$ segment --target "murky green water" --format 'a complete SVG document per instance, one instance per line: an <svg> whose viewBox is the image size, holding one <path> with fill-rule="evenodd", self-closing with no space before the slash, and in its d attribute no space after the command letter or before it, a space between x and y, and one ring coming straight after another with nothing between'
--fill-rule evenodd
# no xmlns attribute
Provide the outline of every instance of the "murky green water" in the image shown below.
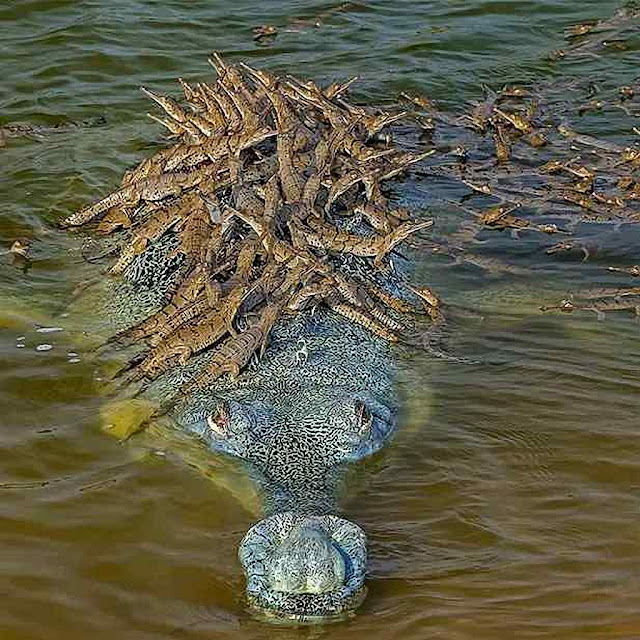
<svg viewBox="0 0 640 640"><path fill-rule="evenodd" d="M93 369L76 338L64 332L38 333L37 327L51 327L69 299L73 282L87 269L74 243L51 228L52 221L112 188L126 168L146 153L158 136L158 128L144 116L150 105L137 88L141 84L174 92L174 78L201 79L210 73L206 57L214 49L270 68L326 82L359 74L356 97L378 102L403 90L422 90L450 109L481 96L480 86L576 76L609 88L638 82L638 34L626 48L551 64L545 54L566 45L561 34L567 25L613 14L614 3L595 1L498 2L477 0L369 2L327 15L319 28L296 26L292 18L309 18L333 6L314 2L31 2L20 0L0 7L2 60L0 122L55 123L105 115L105 126L10 142L0 153L3 248L20 235L35 236L31 267L25 272L5 260L0 267L0 411L0 637L7 640L94 638L359 638L640 638L640 450L638 325L630 316L552 316L539 313L539 302L583 285L604 286L619 282L603 268L612 259L638 260L639 233L597 230L607 246L587 262L550 259L538 245L524 252L511 242L512 262L531 269L528 275L488 275L477 268L430 260L419 270L459 312L452 343L459 352L482 361L479 365L452 364L423 355L407 359L403 376L404 415L399 435L382 455L364 465L343 505L344 515L364 527L370 538L370 595L354 619L326 628L279 629L264 626L245 611L236 545L256 517L256 499L235 470L208 459L208 475L185 464L177 453L182 445L147 439L123 446L98 431L99 402L92 390ZM615 110L605 110L582 121L581 131L621 140L631 132ZM250 28L268 21L282 28L271 47L254 44ZM424 198L438 188L423 178L405 187ZM434 210L445 226L451 212Z"/></svg>

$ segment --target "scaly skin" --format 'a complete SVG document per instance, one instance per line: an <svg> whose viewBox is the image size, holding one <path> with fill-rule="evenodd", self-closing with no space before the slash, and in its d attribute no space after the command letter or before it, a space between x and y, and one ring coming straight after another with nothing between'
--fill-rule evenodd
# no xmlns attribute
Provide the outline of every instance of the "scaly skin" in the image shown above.
<svg viewBox="0 0 640 640"><path fill-rule="evenodd" d="M188 84L183 78L179 77L178 81L183 90L184 95L186 100L196 107L201 107L205 106L204 102L197 89Z"/></svg>
<svg viewBox="0 0 640 640"><path fill-rule="evenodd" d="M258 97L246 84L242 75L236 67L225 62L219 53L214 52L209 62L215 68L218 73L220 78L220 82L230 89L232 99L236 96L246 104L245 108L249 109L255 114L260 108L260 102ZM250 116L242 111L245 118ZM251 124L245 120L245 125Z"/></svg>
<svg viewBox="0 0 640 640"><path fill-rule="evenodd" d="M180 391L180 396L187 396L195 391L211 385L220 377L226 373L230 375L232 379L236 378L254 353L259 352L266 343L270 332L281 310L281 303L273 303L264 309L258 322L242 332L226 340L214 353L211 363L190 382L182 387Z"/></svg>
<svg viewBox="0 0 640 640"><path fill-rule="evenodd" d="M180 241L174 253L184 255L189 263L203 263L206 255L206 242L211 231L212 226L209 211L207 205L199 194L193 193L185 204L189 214L184 223L180 237Z"/></svg>
<svg viewBox="0 0 640 640"><path fill-rule="evenodd" d="M170 97L158 94L142 86L140 90L162 107L170 118L182 125L192 137L199 141L205 140L207 136L213 135L214 130L209 122L197 114L188 112L178 103Z"/></svg>
<svg viewBox="0 0 640 640"><path fill-rule="evenodd" d="M227 125L227 132L234 133L242 131L243 125L243 117L241 112L234 101L226 90L222 81L218 80L213 89L211 96L216 102L222 111Z"/></svg>
<svg viewBox="0 0 640 640"><path fill-rule="evenodd" d="M182 145L178 144L172 146L166 147L160 150L150 157L145 159L135 168L130 171L126 172L121 184L122 187L127 187L135 183L155 175L160 175L163 171L167 161Z"/></svg>
<svg viewBox="0 0 640 640"><path fill-rule="evenodd" d="M125 206L119 206L110 210L97 227L96 230L100 233L108 234L120 229L126 229L132 227L132 220Z"/></svg>
<svg viewBox="0 0 640 640"><path fill-rule="evenodd" d="M323 91L312 83L286 82L263 72L241 73L214 56L220 78L210 92L182 86L197 118L178 110L174 103L158 100L168 112L166 122L190 149L179 146L172 164L149 163L149 170L180 169L185 175L201 164L226 161L225 177L212 173L189 188L179 184L179 199L192 189L210 205L210 222L197 206L186 223L154 238L124 271L123 296L110 299L112 307L134 306L157 287L166 295L196 272L191 290L159 313L149 339L161 341L133 373L151 381L144 392L207 446L244 460L264 491L266 518L251 529L241 544L240 558L246 573L248 601L267 615L296 620L315 620L342 614L354 608L362 597L366 558L364 535L356 526L327 514L335 511L341 465L378 450L394 428L394 405L387 342L407 341L405 315L416 310L403 296L409 289L435 325L442 323L442 304L429 288L410 287L387 270L384 280L374 269L385 267L384 257L400 240L431 222L410 221L402 210L389 211L379 186L428 154L395 153L369 145L367 140L397 117L340 101L340 86ZM547 179L553 190L528 188L518 196L530 195L539 201L563 199L560 187L581 207L603 216L638 215L626 208L636 190L631 176L620 188L624 193L600 193L593 173L571 161L549 170L563 175ZM493 93L464 123L475 130L494 136L499 163L509 160L509 142L534 144L536 107L515 114ZM459 153L472 165L454 177L476 191L511 203L510 191L499 184L509 174L492 163L475 173L472 162L477 145ZM619 309L638 310L638 296L632 290L561 305L563 310L578 308L600 312ZM481 223L494 228L530 228L549 233L557 231L511 215L507 209L477 214ZM241 158L240 137L255 130L256 117L279 131L277 143L259 144ZM174 193L144 182L132 193L119 194L125 209L133 199L160 202ZM618 149L607 170L621 165L630 174L640 161L637 149ZM451 244L450 255L477 261L479 257ZM577 143L594 145L588 138L557 129ZM580 185L564 184L565 174ZM271 334L270 349L261 355ZM134 291L141 282L148 290ZM326 141L337 139L334 150Z"/></svg>
<svg viewBox="0 0 640 640"><path fill-rule="evenodd" d="M101 117L88 119L80 122L75 122L69 121L53 125L40 125L20 123L10 123L0 126L0 148L6 145L6 140L18 137L45 136L77 129L99 126L103 126L106 122L105 117Z"/></svg>
<svg viewBox="0 0 640 640"><path fill-rule="evenodd" d="M365 535L357 526L329 514L335 511L342 465L380 449L395 427L392 363L382 342L371 338L371 331L379 331L386 342L394 332L370 317L369 312L338 301L335 313L321 310L277 322L282 297L235 338L227 336L225 324L214 310L205 311L212 325L204 321L195 326L183 325L165 338L130 377L145 380L145 394L162 404L174 405L173 416L179 425L199 436L206 447L241 458L264 490L266 518L249 531L240 545L240 557L248 576L248 602L269 616L310 622L344 616L363 599L366 561ZM255 374L241 371L275 331L274 337ZM350 568L343 576L339 564L335 564L335 548ZM337 290L323 282L316 301ZM141 314L135 289L129 308ZM203 289L194 275L191 295ZM264 582L258 571L257 558L266 569ZM136 260L156 259L146 250ZM238 376L236 382L223 380L224 373ZM115 307L107 296L104 301L113 315ZM201 292L197 298L206 309L207 301ZM141 270L125 270L124 278ZM352 323L361 319L362 331ZM167 287L158 282L160 293ZM203 354L193 359L194 350ZM214 351L204 351L210 343Z"/></svg>
<svg viewBox="0 0 640 640"><path fill-rule="evenodd" d="M340 149L355 159L361 162L367 162L383 155L386 151L380 151L369 147L348 131L349 127L356 123L358 119L347 118L341 109L326 98L322 92L315 85L307 86L291 81L289 81L282 86L287 89L287 95L300 100L320 110L334 129L344 132L342 136Z"/></svg>
<svg viewBox="0 0 640 640"><path fill-rule="evenodd" d="M525 134L530 134L533 130L533 126L522 116L516 113L508 113L503 111L497 107L494 107L492 111L505 121L512 125L517 130Z"/></svg>
<svg viewBox="0 0 640 640"><path fill-rule="evenodd" d="M157 239L186 217L190 212L190 208L194 203L194 196L185 199L179 204L168 207L151 216L137 228L131 240L125 245L113 266L109 269L109 273L113 275L122 274L136 256L143 252L146 247Z"/></svg>
<svg viewBox="0 0 640 640"><path fill-rule="evenodd" d="M176 311L170 315L166 313L172 309L168 304L169 309L161 311L155 319L149 318L151 322L142 329L147 335L153 332L154 342L157 342L166 338L179 328L195 319L205 312L209 310L210 306L207 296L201 293L191 302L178 307Z"/></svg>
<svg viewBox="0 0 640 640"><path fill-rule="evenodd" d="M387 113L368 115L370 114L365 115L361 120L362 125L365 129L369 138L373 137L385 128L397 121L404 118L409 114L405 110L394 114Z"/></svg>
<svg viewBox="0 0 640 640"><path fill-rule="evenodd" d="M338 97L348 89L352 84L358 80L358 76L355 76L345 82L341 83L333 83L324 89L323 92L324 96L328 99L331 100Z"/></svg>
<svg viewBox="0 0 640 640"><path fill-rule="evenodd" d="M294 134L301 126L301 121L287 101L286 95L282 91L285 87L273 76L263 71L257 71L243 64L242 67L257 84L262 87L266 96L273 106L275 113L277 128L279 133L289 133Z"/></svg>
<svg viewBox="0 0 640 640"><path fill-rule="evenodd" d="M201 323L195 326L182 327L174 332L154 348L134 370L128 378L128 383L142 379L153 380L173 366L177 364L184 366L191 356L214 344L226 334L228 323L225 315L215 309L205 314Z"/></svg>
<svg viewBox="0 0 640 640"><path fill-rule="evenodd" d="M492 135L496 152L496 156L498 163L506 163L509 159L511 154L510 143L506 131L500 124L496 123L493 129Z"/></svg>
<svg viewBox="0 0 640 640"><path fill-rule="evenodd" d="M169 117L162 117L151 113L147 113L147 116L152 120L163 126L174 136L183 136L189 133L188 132L184 125L181 124L177 121Z"/></svg>
<svg viewBox="0 0 640 640"><path fill-rule="evenodd" d="M278 209L282 201L282 193L280 187L279 175L275 174L266 182L264 189L264 207L262 216L264 228L264 233L273 234L275 231L276 220Z"/></svg>
<svg viewBox="0 0 640 640"><path fill-rule="evenodd" d="M294 133L286 133L278 136L277 141L277 154L279 169L279 178L285 201L290 204L297 202L301 199L304 189L304 182L301 176L296 169L293 162L293 143Z"/></svg>
<svg viewBox="0 0 640 640"><path fill-rule="evenodd" d="M163 168L166 172L185 169L207 161L217 163L229 157L238 157L241 152L275 135L275 131L268 127L263 127L255 130L238 131L229 135L216 135L203 144L185 145L178 148L167 160Z"/></svg>
<svg viewBox="0 0 640 640"><path fill-rule="evenodd" d="M184 190L197 185L203 180L215 169L215 165L208 165L196 171L185 173L165 174L155 177L148 178L117 190L97 203L78 212L68 217L60 224L64 227L80 226L89 222L100 216L113 207L120 205L132 207L142 200L156 202L168 197L178 195Z"/></svg>
<svg viewBox="0 0 640 640"><path fill-rule="evenodd" d="M419 313L421 311L406 301L391 294L385 289L375 283L369 281L365 283L365 287L371 296L377 298L388 307L398 313Z"/></svg>
<svg viewBox="0 0 640 640"><path fill-rule="evenodd" d="M577 310L590 311L595 312L599 319L604 319L607 313L617 311L630 311L636 316L640 316L640 294L631 291L625 295L616 295L606 296L596 299L591 299L589 295L584 300L563 300L558 305L541 307L541 311L546 311L559 310L563 312L572 312Z"/></svg>
<svg viewBox="0 0 640 640"><path fill-rule="evenodd" d="M198 93L202 101L205 105L205 110L203 114L220 132L226 132L228 125L223 111L217 101L214 90L206 83L198 83L197 88Z"/></svg>
<svg viewBox="0 0 640 640"><path fill-rule="evenodd" d="M379 262L399 243L415 232L427 228L434 223L430 220L418 222L407 221L385 236L366 237L344 231L324 222L314 219L309 219L308 223L312 231L301 230L303 235L310 246L340 253L349 253L353 255L364 257L374 257Z"/></svg>
<svg viewBox="0 0 640 640"><path fill-rule="evenodd" d="M331 309L348 320L362 326L373 334L392 343L398 342L399 338L395 333L386 326L386 323L381 322L369 312L364 312L346 303L337 300L330 296L327 301ZM396 329L402 328L397 325Z"/></svg>

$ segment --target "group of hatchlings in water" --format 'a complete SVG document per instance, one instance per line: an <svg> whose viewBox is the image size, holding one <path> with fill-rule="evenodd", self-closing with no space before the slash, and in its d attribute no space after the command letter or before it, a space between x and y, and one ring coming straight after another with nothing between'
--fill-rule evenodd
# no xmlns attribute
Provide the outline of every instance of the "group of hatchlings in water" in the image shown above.
<svg viewBox="0 0 640 640"><path fill-rule="evenodd" d="M478 194L499 198L504 204L475 215L475 223L485 228L532 229L550 234L562 232L554 225L540 225L512 213L522 203L502 185L500 173L516 141L538 148L549 143L544 132L532 126L533 109L507 109L507 102L526 98L515 89L502 91L461 119L431 113L432 105L418 97L404 96L412 105L411 113L360 107L346 101L345 94L352 81L323 87L288 76L281 78L245 65L232 66L215 53L211 61L218 74L215 83L182 84L185 104L142 88L165 112L152 118L166 127L176 142L159 150L125 175L120 188L96 203L64 219L63 227L75 227L97 221L97 230L106 233L125 228L131 231L109 273L122 274L144 250L170 233L178 237L173 254L183 256L179 272L164 308L114 338L117 343L145 340L151 349L128 364L124 381L152 381L175 364L184 365L194 355L215 346L211 362L180 391L184 394L206 386L224 374L238 375L255 353L263 352L271 329L283 313L294 313L322 302L340 315L391 342L419 342L408 318L422 312L435 324L444 321L439 300L429 288L414 286L395 273L392 280L406 291L393 296L384 285L392 272L391 252L403 239L432 225L432 220L410 218L407 210L390 206L382 184L435 152L408 152L393 146L386 127L399 120L413 116L428 137L434 121L463 126L492 140L495 160L475 172L467 163L467 149L454 149L456 164L427 167L427 172L456 177ZM593 186L595 173L574 161L550 161L539 174L572 183L555 185L554 197L581 210L580 220L618 207L640 196L640 183L634 176L640 165L638 149L598 149L609 154L606 166L623 168L617 187L624 195L598 201ZM587 147L593 140L565 129L563 135ZM537 191L518 188L519 197L535 201ZM612 301L638 292L620 290ZM553 199L545 187L545 205ZM637 212L624 221L638 221Z"/></svg>

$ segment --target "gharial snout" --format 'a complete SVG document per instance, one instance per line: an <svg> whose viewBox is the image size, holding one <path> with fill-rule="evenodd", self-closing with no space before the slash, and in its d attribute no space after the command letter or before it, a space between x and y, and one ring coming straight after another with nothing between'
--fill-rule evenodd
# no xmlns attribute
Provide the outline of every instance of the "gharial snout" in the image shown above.
<svg viewBox="0 0 640 640"><path fill-rule="evenodd" d="M271 589L288 593L313 593L317 594L330 592L340 588L344 584L346 573L346 562L342 552L330 535L322 527L306 522L295 526L281 544L275 548L267 566L267 582Z"/></svg>
<svg viewBox="0 0 640 640"><path fill-rule="evenodd" d="M315 622L341 618L356 608L365 597L366 537L361 528L346 520L332 515L316 516L285 511L264 519L251 528L240 543L239 556L247 577L247 597L250 605L270 618L303 622Z"/></svg>

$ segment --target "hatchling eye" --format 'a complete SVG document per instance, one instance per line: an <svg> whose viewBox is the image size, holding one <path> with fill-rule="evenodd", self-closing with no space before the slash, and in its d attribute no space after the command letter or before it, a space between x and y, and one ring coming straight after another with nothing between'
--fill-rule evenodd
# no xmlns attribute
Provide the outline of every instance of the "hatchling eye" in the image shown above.
<svg viewBox="0 0 640 640"><path fill-rule="evenodd" d="M224 400L219 402L215 410L207 416L207 424L212 433L217 436L227 436L230 422L230 407L228 401Z"/></svg>
<svg viewBox="0 0 640 640"><path fill-rule="evenodd" d="M367 434L371 427L373 419L373 415L366 405L362 401L358 400L355 404L356 426L359 435L363 435Z"/></svg>

